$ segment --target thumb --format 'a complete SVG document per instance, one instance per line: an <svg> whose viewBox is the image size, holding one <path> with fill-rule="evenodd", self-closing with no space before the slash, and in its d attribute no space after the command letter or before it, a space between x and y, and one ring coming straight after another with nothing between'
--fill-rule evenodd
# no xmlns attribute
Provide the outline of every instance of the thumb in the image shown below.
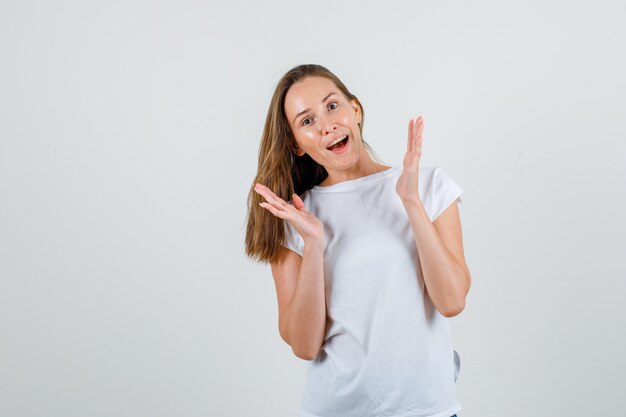
<svg viewBox="0 0 626 417"><path fill-rule="evenodd" d="M306 212L306 209L304 208L304 204L302 199L295 193L292 195L292 199L294 203L295 208L299 210L302 210Z"/></svg>

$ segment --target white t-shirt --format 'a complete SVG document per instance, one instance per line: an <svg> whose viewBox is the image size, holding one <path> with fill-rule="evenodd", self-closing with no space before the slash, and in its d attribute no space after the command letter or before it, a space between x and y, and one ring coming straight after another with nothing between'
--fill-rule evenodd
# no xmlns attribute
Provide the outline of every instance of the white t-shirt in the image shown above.
<svg viewBox="0 0 626 417"><path fill-rule="evenodd" d="M435 308L425 290L416 246L408 215L394 188L403 168L392 166L385 171L324 187L316 186L300 195L307 210L322 221L325 232L324 268L327 321L325 340L317 357L308 363L306 382L299 417L449 417L462 409L455 397L455 385L460 367L459 355L452 348L448 319ZM461 202L462 188L439 167L420 167L418 179L420 197L431 222L454 201ZM286 247L303 256L304 241L298 232L285 220Z"/></svg>

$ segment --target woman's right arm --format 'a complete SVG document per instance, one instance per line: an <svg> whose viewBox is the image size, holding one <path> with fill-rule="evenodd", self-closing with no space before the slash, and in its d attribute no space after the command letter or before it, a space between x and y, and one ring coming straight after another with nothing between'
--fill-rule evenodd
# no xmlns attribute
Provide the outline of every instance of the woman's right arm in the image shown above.
<svg viewBox="0 0 626 417"><path fill-rule="evenodd" d="M279 309L279 331L281 336L291 347L296 356L305 360L314 360L318 355L324 340L326 328L326 313L323 256L324 248L322 239L315 239L305 243L302 257L289 249L282 247L278 262L272 264L272 272L276 287Z"/></svg>
<svg viewBox="0 0 626 417"><path fill-rule="evenodd" d="M303 201L297 194L293 194L293 205L286 202L264 185L256 183L254 189L267 200L260 205L277 217L289 222L301 236L304 242L303 257L282 245L279 251L278 260L271 265L277 293L279 312L279 331L281 336L291 347L295 355L306 360L313 360L318 355L324 340L326 329L326 312L323 256L324 252L324 227L321 221L306 209Z"/></svg>

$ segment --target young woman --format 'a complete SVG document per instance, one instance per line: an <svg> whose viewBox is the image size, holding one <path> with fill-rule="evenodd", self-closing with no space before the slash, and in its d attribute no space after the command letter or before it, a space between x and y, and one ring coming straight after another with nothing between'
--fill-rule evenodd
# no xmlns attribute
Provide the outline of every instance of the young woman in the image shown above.
<svg viewBox="0 0 626 417"><path fill-rule="evenodd" d="M409 121L407 147L402 167L382 165L362 136L364 115L361 103L332 72L320 65L300 65L287 72L279 81L271 101L260 146L257 175L249 195L246 255L270 263L277 293L279 313L279 333L297 356L310 362L299 417L454 417L461 408L454 391L460 364L459 356L452 348L448 319L462 312L470 286L470 274L464 258L459 210L463 190L440 167L420 167L423 121L422 117Z"/></svg>

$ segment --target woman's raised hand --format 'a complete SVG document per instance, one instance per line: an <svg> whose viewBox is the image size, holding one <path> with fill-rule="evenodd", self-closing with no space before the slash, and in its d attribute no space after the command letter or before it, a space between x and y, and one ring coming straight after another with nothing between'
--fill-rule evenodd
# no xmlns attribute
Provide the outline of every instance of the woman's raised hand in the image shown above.
<svg viewBox="0 0 626 417"><path fill-rule="evenodd" d="M403 170L396 184L396 191L403 202L407 203L420 202L418 186L419 161L421 157L423 122L422 115L416 119L411 119L409 123L408 132L407 150L403 162Z"/></svg>
<svg viewBox="0 0 626 417"><path fill-rule="evenodd" d="M289 222L300 234L305 242L312 240L323 240L324 228L322 222L316 217L305 209L303 201L296 193L292 194L294 205L289 204L279 197L263 184L255 183L254 189L259 194L264 197L266 201L259 204L270 211L272 214Z"/></svg>

